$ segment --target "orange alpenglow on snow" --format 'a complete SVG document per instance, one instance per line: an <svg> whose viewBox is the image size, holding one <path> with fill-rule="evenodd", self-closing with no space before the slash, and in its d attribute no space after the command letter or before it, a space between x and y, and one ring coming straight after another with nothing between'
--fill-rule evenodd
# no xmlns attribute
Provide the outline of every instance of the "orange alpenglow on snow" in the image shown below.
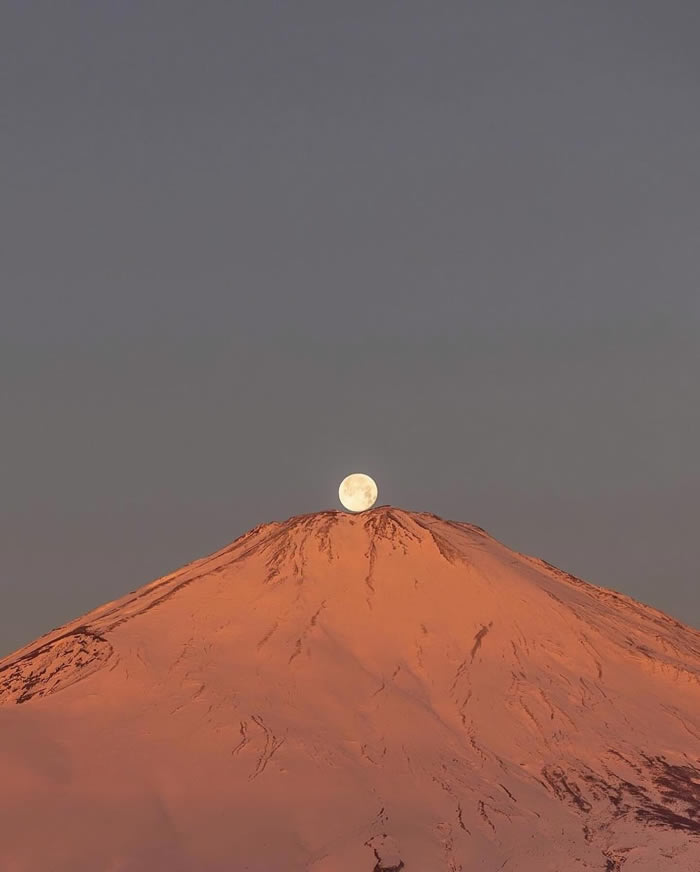
<svg viewBox="0 0 700 872"><path fill-rule="evenodd" d="M323 512L257 527L225 549L88 614L0 661L0 869L16 872L243 872L461 872L476 870L594 872L699 872L700 856L700 633L628 597L590 585L540 560L509 550L477 527L384 506L359 515Z"/></svg>

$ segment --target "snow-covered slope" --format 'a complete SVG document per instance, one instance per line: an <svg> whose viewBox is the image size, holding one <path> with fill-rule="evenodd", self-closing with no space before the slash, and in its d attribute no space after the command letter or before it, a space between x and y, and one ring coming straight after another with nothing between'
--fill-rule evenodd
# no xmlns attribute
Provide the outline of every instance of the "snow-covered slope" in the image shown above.
<svg viewBox="0 0 700 872"><path fill-rule="evenodd" d="M225 549L66 625L0 662L0 868L5 872L302 872L457 872L700 871L700 633L622 595L587 584L537 559L514 553L472 525L381 507L358 516L328 511L256 528Z"/></svg>

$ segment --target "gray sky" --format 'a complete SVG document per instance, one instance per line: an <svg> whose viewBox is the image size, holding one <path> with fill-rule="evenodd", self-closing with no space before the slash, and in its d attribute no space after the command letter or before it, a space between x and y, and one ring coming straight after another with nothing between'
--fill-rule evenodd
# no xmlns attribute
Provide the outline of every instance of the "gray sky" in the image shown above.
<svg viewBox="0 0 700 872"><path fill-rule="evenodd" d="M267 2L41 2L5 0L0 11L0 463L0 654L231 540L257 523L336 505L337 482L350 471L365 470L378 479L381 501L478 523L507 544L641 599L700 627L697 557L700 336L700 4L693 0L594 2Z"/></svg>

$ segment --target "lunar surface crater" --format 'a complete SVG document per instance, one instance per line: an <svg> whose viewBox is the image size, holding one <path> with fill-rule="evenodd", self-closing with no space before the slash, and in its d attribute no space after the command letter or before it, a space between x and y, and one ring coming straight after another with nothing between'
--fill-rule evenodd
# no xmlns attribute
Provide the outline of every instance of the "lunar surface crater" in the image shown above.
<svg viewBox="0 0 700 872"><path fill-rule="evenodd" d="M369 476L363 473L352 473L343 479L339 487L339 498L342 505L349 511L359 513L371 508L376 503L378 496L378 489L374 480Z"/></svg>

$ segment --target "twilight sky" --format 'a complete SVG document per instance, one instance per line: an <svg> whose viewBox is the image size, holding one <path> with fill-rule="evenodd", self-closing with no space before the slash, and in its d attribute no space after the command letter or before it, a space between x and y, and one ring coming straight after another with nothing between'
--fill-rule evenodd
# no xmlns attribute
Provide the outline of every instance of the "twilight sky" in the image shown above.
<svg viewBox="0 0 700 872"><path fill-rule="evenodd" d="M0 655L86 611L227 543L255 524L337 505L337 482L350 471L368 471L379 483L380 501L479 524L510 546L643 600L700 627L698 524L700 420L700 4L695 0L400 2L184 2L177 0L60 3L6 0L0 12L0 464Z"/></svg>

